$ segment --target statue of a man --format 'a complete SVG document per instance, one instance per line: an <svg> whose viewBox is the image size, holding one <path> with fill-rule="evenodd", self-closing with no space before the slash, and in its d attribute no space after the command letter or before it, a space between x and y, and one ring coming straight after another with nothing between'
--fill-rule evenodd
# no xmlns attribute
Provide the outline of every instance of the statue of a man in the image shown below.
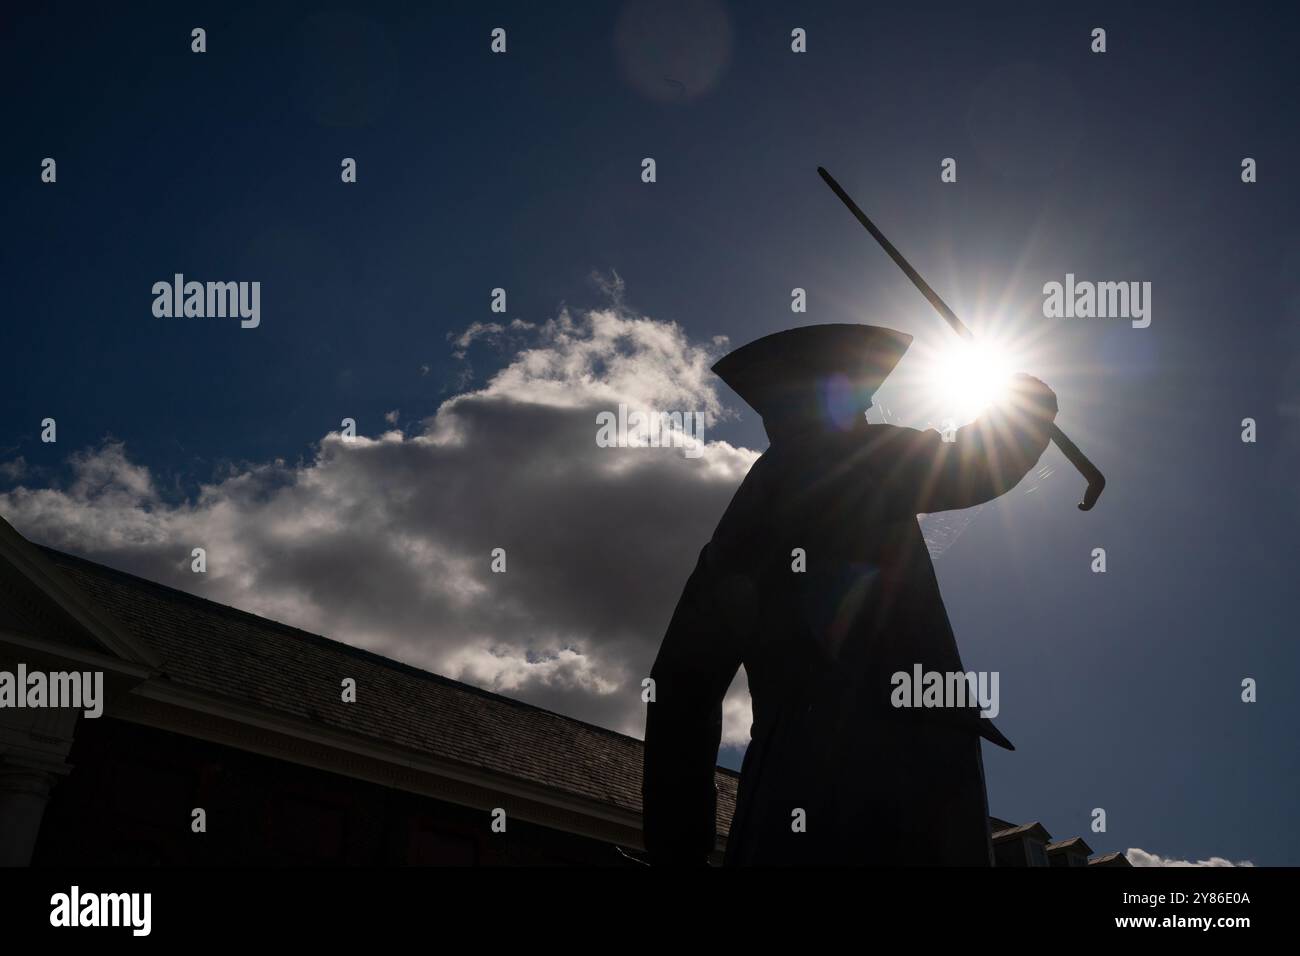
<svg viewBox="0 0 1300 956"><path fill-rule="evenodd" d="M746 669L755 715L725 856L728 864L990 865L992 859L980 739L1012 747L971 700L966 707L898 708L891 703L894 673L964 671L917 515L983 504L1013 488L1040 459L1057 409L1055 393L1035 378L1016 376L1012 398L951 435L866 422L873 394L910 345L911 337L888 329L861 325L820 325L772 334L728 354L713 370L761 415L771 444L745 477L685 586L653 668L656 700L648 706L644 775L644 834L652 863L703 864L716 843L714 766L720 741L722 698L741 664Z"/></svg>

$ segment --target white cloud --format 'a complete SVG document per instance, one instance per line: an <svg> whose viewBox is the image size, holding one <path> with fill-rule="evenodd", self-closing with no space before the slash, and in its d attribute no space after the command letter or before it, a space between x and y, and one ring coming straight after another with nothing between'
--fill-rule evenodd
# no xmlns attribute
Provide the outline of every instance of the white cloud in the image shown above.
<svg viewBox="0 0 1300 956"><path fill-rule="evenodd" d="M452 354L458 359L464 359L469 348L478 340L486 340L498 345L509 344L508 333L522 333L534 330L538 327L534 324L520 319L514 319L507 325L495 322L473 322L466 329L459 333L448 333L447 338L456 347Z"/></svg>
<svg viewBox="0 0 1300 956"><path fill-rule="evenodd" d="M752 702L745 673L743 668L724 699L723 708L723 725L722 746L745 747L750 742L753 719Z"/></svg>
<svg viewBox="0 0 1300 956"><path fill-rule="evenodd" d="M569 646L540 654L521 646L507 647L477 645L466 647L449 658L450 669L468 682L493 688L508 694L525 689L531 684L567 687L602 696L618 693L619 684L600 675L591 657Z"/></svg>
<svg viewBox="0 0 1300 956"><path fill-rule="evenodd" d="M1207 859L1194 862L1162 857L1139 848L1129 848L1126 852L1126 856L1131 865L1135 867L1253 867L1255 863L1248 861L1233 862L1221 857L1211 857Z"/></svg>
<svg viewBox="0 0 1300 956"><path fill-rule="evenodd" d="M598 448L595 414L624 402L641 408L702 413L710 423L723 414L708 370L717 347L695 345L678 326L630 313L618 299L611 308L509 330L527 339L482 389L447 399L420 427L343 441L337 432L325 435L307 461L293 466L280 460L234 468L179 503L161 494L148 468L132 461L124 445L111 441L71 457L72 479L59 487L21 488L0 495L0 512L31 539L604 726L640 736L644 721L640 690L688 573L756 453L711 441L694 460L673 448ZM748 738L749 699L740 680L725 704L726 742L743 744ZM189 572L189 552L200 545L208 551L208 574ZM491 573L491 551L507 549L507 573ZM451 340L466 349L484 333L481 324Z"/></svg>

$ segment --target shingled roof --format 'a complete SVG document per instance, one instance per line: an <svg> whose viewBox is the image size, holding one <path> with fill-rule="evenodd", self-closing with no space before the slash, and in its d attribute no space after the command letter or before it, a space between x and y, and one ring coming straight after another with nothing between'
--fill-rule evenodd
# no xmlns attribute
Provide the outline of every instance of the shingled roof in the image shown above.
<svg viewBox="0 0 1300 956"><path fill-rule="evenodd" d="M640 815L641 809L642 741L431 673L328 638L316 635L48 548L40 550L78 589L163 658L162 673L157 679L426 755L480 769ZM738 774L718 767L718 834L726 834L735 808ZM358 681L358 705L340 702L340 681L347 676Z"/></svg>

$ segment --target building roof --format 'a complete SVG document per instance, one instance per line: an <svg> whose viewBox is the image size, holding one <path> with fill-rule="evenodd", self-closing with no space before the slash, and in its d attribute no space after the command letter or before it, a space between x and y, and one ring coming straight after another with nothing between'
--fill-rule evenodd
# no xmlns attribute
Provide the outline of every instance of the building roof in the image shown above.
<svg viewBox="0 0 1300 956"><path fill-rule="evenodd" d="M340 642L316 635L48 548L39 549L84 594L162 658L160 681L223 697L425 755L500 774L586 800L641 814L642 741L425 671ZM718 767L715 777L718 789L717 832L725 835L735 808L738 773ZM355 678L359 705L341 702L342 679Z"/></svg>
<svg viewBox="0 0 1300 956"><path fill-rule="evenodd" d="M992 834L992 840L995 844L1023 836L1027 836L1040 840L1045 843L1051 840L1050 834L1040 822L1032 822L999 830L995 830Z"/></svg>
<svg viewBox="0 0 1300 956"><path fill-rule="evenodd" d="M1066 852L1075 851L1084 853L1085 857L1093 852L1090 846L1084 841L1082 837L1074 837L1068 839L1052 842L1047 845L1046 851L1049 855L1060 852Z"/></svg>
<svg viewBox="0 0 1300 956"><path fill-rule="evenodd" d="M1087 865L1092 866L1131 867L1132 865L1128 860L1126 854L1116 851L1091 859Z"/></svg>

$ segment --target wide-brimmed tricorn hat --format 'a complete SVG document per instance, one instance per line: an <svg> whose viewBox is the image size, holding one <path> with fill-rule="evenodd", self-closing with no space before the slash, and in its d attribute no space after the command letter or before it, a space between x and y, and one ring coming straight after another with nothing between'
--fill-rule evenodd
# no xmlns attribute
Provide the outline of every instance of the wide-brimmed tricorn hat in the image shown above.
<svg viewBox="0 0 1300 956"><path fill-rule="evenodd" d="M857 396L868 404L871 396L897 364L912 342L912 336L886 328L854 324L823 324L796 328L764 336L725 355L711 369L765 419L782 418L795 406L804 406L835 379L850 385Z"/></svg>

